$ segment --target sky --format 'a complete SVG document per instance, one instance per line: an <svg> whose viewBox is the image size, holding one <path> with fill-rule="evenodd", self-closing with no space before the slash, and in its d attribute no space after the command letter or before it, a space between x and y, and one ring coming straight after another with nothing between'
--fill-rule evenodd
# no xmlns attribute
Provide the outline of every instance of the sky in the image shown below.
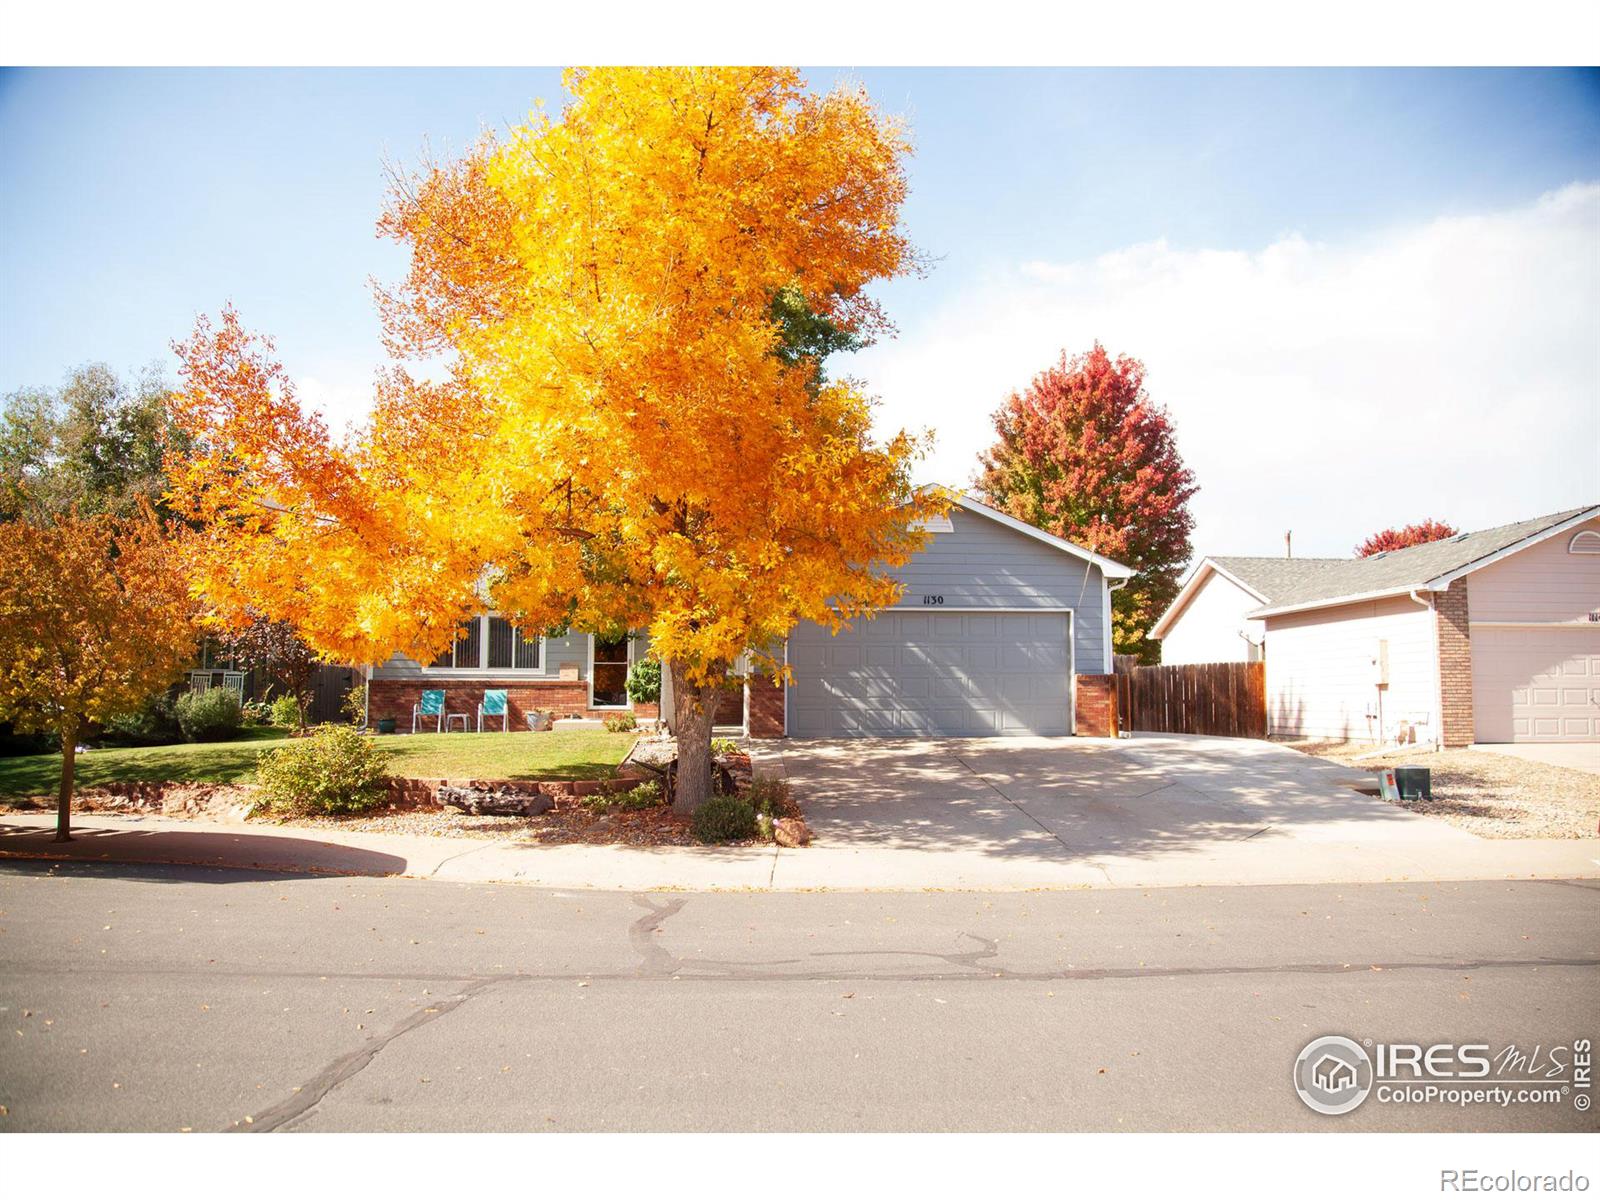
<svg viewBox="0 0 1600 1200"><path fill-rule="evenodd" d="M1600 501L1600 70L1026 70L806 68L812 87L860 81L883 108L908 118L916 144L904 225L932 269L878 288L899 335L829 366L879 396L878 428L932 428L936 443L918 478L968 486L995 407L1059 357L1101 343L1145 362L1149 395L1172 413L1179 449L1197 476L1196 554L1276 554L1292 528L1296 553L1342 555L1374 529L1431 516L1474 529ZM0 71L0 392L59 383L75 364L100 360L129 373L151 362L173 372L170 342L231 301L249 326L270 333L303 398L339 424L360 419L382 351L368 281L398 278L404 253L373 231L384 195L384 164L462 151L483 131L523 121L537 97L560 106L560 73L554 69L162 70Z"/></svg>

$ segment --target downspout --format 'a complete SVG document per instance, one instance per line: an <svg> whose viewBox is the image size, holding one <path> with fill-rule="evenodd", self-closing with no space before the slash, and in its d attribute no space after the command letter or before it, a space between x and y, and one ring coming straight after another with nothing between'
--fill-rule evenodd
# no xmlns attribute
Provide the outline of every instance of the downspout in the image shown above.
<svg viewBox="0 0 1600 1200"><path fill-rule="evenodd" d="M1419 594L1418 589L1413 588L1409 593L1410 599L1426 608L1434 617L1431 641L1433 646L1435 708L1433 714L1432 729L1434 750L1443 750L1443 736L1442 723L1443 715L1442 672L1439 655L1437 619L1436 607L1433 592L1427 593L1426 600Z"/></svg>
<svg viewBox="0 0 1600 1200"><path fill-rule="evenodd" d="M1105 638L1107 673L1114 673L1115 669L1112 636L1112 618L1111 593L1124 587L1128 584L1130 578L1125 578L1113 584L1108 579L1106 588L1107 594L1107 601L1105 615Z"/></svg>

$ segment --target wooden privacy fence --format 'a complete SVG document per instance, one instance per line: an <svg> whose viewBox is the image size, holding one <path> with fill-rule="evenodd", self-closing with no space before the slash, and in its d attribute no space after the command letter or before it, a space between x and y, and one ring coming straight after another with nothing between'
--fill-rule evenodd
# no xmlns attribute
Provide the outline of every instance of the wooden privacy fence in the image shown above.
<svg viewBox="0 0 1600 1200"><path fill-rule="evenodd" d="M1164 666L1144 666L1121 670L1116 675L1121 728L1132 731L1182 733L1255 738L1266 738L1267 732L1264 663L1234 662Z"/></svg>

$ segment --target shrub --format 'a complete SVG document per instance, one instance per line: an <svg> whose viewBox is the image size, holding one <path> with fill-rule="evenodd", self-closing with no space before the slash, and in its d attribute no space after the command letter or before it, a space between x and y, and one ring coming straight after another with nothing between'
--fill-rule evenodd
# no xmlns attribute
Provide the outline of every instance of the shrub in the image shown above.
<svg viewBox="0 0 1600 1200"><path fill-rule="evenodd" d="M164 691L149 698L135 712L108 719L104 724L104 740L118 744L139 745L153 745L180 742L183 738L174 699Z"/></svg>
<svg viewBox="0 0 1600 1200"><path fill-rule="evenodd" d="M386 797L389 754L376 741L345 725L324 725L305 738L292 740L281 748L261 755L256 774L266 803L273 808L331 814L354 813L374 807Z"/></svg>
<svg viewBox="0 0 1600 1200"><path fill-rule="evenodd" d="M791 795L788 784L785 780L763 777L757 777L752 779L746 798L756 815L758 835L764 841L773 841L776 821L781 818L799 816L800 812Z"/></svg>
<svg viewBox="0 0 1600 1200"><path fill-rule="evenodd" d="M301 710L297 698L285 692L270 703L271 724L281 728L299 728L301 723Z"/></svg>
<svg viewBox="0 0 1600 1200"><path fill-rule="evenodd" d="M254 726L268 726L272 724L272 705L266 701L251 700L244 703L242 707L243 718L246 724Z"/></svg>
<svg viewBox="0 0 1600 1200"><path fill-rule="evenodd" d="M629 670L625 685L626 692L635 703L659 703L661 691L661 665L660 660L652 657L636 661Z"/></svg>
<svg viewBox="0 0 1600 1200"><path fill-rule="evenodd" d="M603 724L606 731L613 733L629 732L637 729L637 722L633 714L617 714L604 717Z"/></svg>
<svg viewBox="0 0 1600 1200"><path fill-rule="evenodd" d="M581 798L580 804L594 812L639 811L659 806L662 802L661 785L655 781L646 781L625 792L596 792Z"/></svg>
<svg viewBox="0 0 1600 1200"><path fill-rule="evenodd" d="M691 821L691 829L695 837L703 843L723 843L750 839L758 835L756 812L746 799L732 796L713 796L694 811Z"/></svg>
<svg viewBox="0 0 1600 1200"><path fill-rule="evenodd" d="M176 702L176 716L184 737L191 742L226 741L237 733L242 723L243 713L239 698L230 688L211 688L202 692L187 692L179 696Z"/></svg>
<svg viewBox="0 0 1600 1200"><path fill-rule="evenodd" d="M714 757L723 757L736 754L741 754L742 750L734 739L725 737L717 737L712 739L710 746L711 752Z"/></svg>
<svg viewBox="0 0 1600 1200"><path fill-rule="evenodd" d="M360 729L366 722L367 714L367 687L364 683L352 687L343 700L341 710L348 718L352 725Z"/></svg>

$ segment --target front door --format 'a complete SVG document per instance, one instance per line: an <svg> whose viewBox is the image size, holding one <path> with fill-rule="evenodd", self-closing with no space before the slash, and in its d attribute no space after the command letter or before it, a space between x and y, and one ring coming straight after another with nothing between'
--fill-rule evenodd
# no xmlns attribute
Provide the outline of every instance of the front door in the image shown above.
<svg viewBox="0 0 1600 1200"><path fill-rule="evenodd" d="M592 706L598 708L625 708L630 705L625 686L629 667L629 641L627 637L612 639L595 636L593 640L592 681Z"/></svg>

